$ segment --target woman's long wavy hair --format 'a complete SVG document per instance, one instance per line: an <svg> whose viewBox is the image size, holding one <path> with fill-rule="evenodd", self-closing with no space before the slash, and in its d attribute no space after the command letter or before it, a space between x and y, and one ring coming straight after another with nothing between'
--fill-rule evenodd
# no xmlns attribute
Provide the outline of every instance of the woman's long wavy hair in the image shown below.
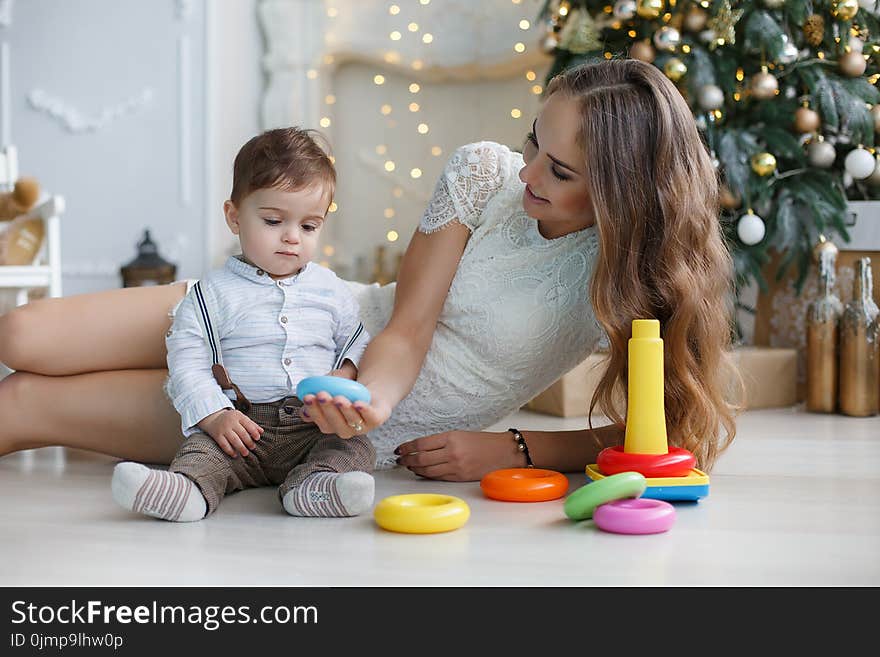
<svg viewBox="0 0 880 657"><path fill-rule="evenodd" d="M596 405L615 423L624 422L617 403L626 398L628 346L633 318L659 319L664 346L665 409L669 444L693 451L700 467L708 470L735 436L735 415L739 408L730 394L743 388L729 355L733 314L733 265L718 220L718 177L687 104L675 86L655 67L637 60L611 60L585 64L561 73L550 82L545 95L562 93L579 103L582 120L578 133L601 247L589 290L596 316L610 340L607 367L590 403L590 417Z"/></svg>

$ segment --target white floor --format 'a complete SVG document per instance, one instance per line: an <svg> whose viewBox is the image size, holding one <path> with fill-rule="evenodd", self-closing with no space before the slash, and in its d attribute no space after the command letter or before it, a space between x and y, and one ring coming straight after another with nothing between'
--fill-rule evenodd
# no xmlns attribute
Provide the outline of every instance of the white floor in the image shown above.
<svg viewBox="0 0 880 657"><path fill-rule="evenodd" d="M677 523L668 533L650 536L626 536L603 533L589 521L574 524L563 515L562 500L533 504L502 503L484 498L477 483L458 484L421 480L402 469L377 473L377 498L408 492L440 492L465 498L471 509L470 522L455 532L430 535L395 534L376 527L370 514L355 519L300 519L284 514L272 489L249 490L229 497L210 520L176 525L133 515L115 506L108 491L114 459L68 450L65 465L59 465L52 450L39 450L28 458L18 454L0 459L0 585L79 585L458 586L646 586L880 586L880 419L813 415L796 408L748 412L739 420L739 437L711 474L710 495L698 503L677 504ZM493 428L560 429L583 426L583 418L560 418L521 412ZM584 475L570 474L571 492L585 483Z"/></svg>

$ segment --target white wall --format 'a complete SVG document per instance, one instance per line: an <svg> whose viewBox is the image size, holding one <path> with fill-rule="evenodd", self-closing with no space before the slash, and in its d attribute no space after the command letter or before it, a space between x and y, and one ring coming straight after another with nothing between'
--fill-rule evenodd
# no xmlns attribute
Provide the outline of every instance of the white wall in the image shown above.
<svg viewBox="0 0 880 657"><path fill-rule="evenodd" d="M258 0L210 0L208 6L208 75L209 100L208 114L209 136L206 158L208 173L207 212L212 229L207 249L210 267L220 266L237 245L225 224L222 214L222 204L229 196L232 184L232 164L237 151L248 139L261 130L259 112L265 77L261 65L263 42L256 11Z"/></svg>

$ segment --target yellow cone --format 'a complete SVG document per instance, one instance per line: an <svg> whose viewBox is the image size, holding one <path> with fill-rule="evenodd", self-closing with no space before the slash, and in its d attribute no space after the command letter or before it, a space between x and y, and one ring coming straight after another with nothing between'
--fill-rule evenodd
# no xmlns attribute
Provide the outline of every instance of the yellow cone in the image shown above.
<svg viewBox="0 0 880 657"><path fill-rule="evenodd" d="M664 385L663 342L660 336L660 325L658 320L648 319L637 319L632 321L632 336L628 344L628 402L624 452L643 454L667 454L668 450L664 403Z"/></svg>

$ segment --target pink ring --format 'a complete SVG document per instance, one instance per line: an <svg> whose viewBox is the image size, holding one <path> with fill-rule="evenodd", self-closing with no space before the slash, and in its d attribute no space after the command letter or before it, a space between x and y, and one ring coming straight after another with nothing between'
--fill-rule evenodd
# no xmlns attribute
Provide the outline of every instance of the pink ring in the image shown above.
<svg viewBox="0 0 880 657"><path fill-rule="evenodd" d="M674 507L666 501L644 498L618 500L600 505L593 514L593 519L597 527L607 532L623 534L654 534L668 531L674 523L676 515Z"/></svg>

